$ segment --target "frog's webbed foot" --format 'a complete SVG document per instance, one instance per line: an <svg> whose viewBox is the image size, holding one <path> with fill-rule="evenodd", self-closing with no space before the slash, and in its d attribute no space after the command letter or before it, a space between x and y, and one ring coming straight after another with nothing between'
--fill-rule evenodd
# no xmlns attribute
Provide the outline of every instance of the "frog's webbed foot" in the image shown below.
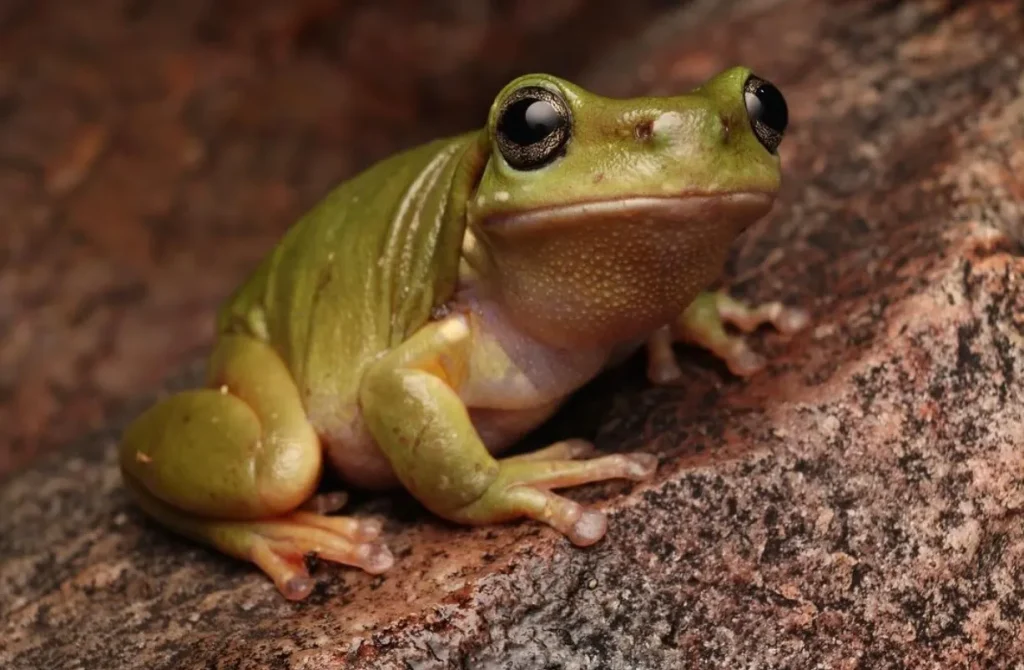
<svg viewBox="0 0 1024 670"><path fill-rule="evenodd" d="M655 332L648 341L648 376L652 382L662 384L675 382L682 374L672 350L672 340L688 342L707 349L725 362L731 372L739 376L748 376L760 370L765 364L764 358L751 349L743 336L729 333L725 326L731 325L748 334L767 323L783 334L795 333L808 325L811 317L804 310L786 306L778 302L750 306L731 297L723 292L706 292L699 295L687 308L676 322Z"/></svg>
<svg viewBox="0 0 1024 670"><path fill-rule="evenodd" d="M208 544L229 555L253 562L269 576L283 595L291 600L301 600L311 592L316 584L304 565L306 556L313 555L320 559L359 568L371 574L380 574L389 569L394 561L387 546L378 541L383 526L379 519L342 516L330 516L307 510L307 505L288 514L263 520L222 520L206 518L188 513L166 504L149 493L129 478L126 483L140 506L155 519L184 535ZM313 506L343 503L344 494L328 494L324 496L315 496Z"/></svg>
<svg viewBox="0 0 1024 670"><path fill-rule="evenodd" d="M593 445L583 440L566 440L534 452L502 459L497 477L481 497L458 512L458 517L466 523L494 523L526 517L545 523L561 533L577 546L588 546L600 540L606 534L607 522L605 514L599 511L586 509L576 502L554 493L550 490L615 479L642 481L650 479L657 469L657 457L647 453L615 454L584 460L576 460L594 453Z"/></svg>
<svg viewBox="0 0 1024 670"><path fill-rule="evenodd" d="M376 541L382 530L382 523L376 519L359 519L352 517L332 517L305 511L297 511L285 517L270 521L225 524L225 531L234 535L236 542L248 547L249 558L271 578L284 596L293 600L300 600L306 597L316 584L305 568L305 557L311 553L320 559L360 568L370 574L381 574L392 567L394 559L387 546Z"/></svg>

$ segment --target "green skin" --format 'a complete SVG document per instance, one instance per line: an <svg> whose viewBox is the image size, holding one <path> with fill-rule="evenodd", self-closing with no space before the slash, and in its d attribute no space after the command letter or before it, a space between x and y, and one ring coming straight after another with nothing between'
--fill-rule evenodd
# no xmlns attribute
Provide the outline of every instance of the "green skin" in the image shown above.
<svg viewBox="0 0 1024 670"><path fill-rule="evenodd" d="M207 388L179 393L156 404L126 430L119 454L126 485L145 512L177 532L260 566L288 599L303 599L315 585L302 565L306 553L380 574L394 563L380 537L380 521L329 515L344 503L344 494L315 494L324 467L333 467L352 486L381 490L402 486L434 513L459 524L490 524L524 517L544 522L581 547L598 541L607 529L604 515L553 493L553 489L616 478L642 481L654 476L656 458L643 452L585 458L593 448L583 440L568 440L530 454L496 460L495 456L545 419L575 390L646 341L651 381L668 384L681 376L671 346L680 339L707 347L743 376L757 370L762 362L724 323L749 331L766 322L788 333L807 323L804 314L776 303L750 308L707 288L719 275L734 237L770 210L780 183L779 158L759 143L748 118L742 89L750 71L734 67L685 96L620 100L599 97L552 76L531 75L514 80L497 95L485 129L424 145L380 162L337 188L299 222L221 310ZM495 130L505 97L527 84L558 92L571 112L571 137L560 156L538 170L513 169L500 150Z"/></svg>

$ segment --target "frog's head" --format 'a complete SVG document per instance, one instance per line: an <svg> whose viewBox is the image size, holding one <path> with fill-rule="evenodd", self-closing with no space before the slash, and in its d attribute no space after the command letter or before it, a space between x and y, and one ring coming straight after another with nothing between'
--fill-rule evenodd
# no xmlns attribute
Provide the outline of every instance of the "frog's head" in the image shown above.
<svg viewBox="0 0 1024 670"><path fill-rule="evenodd" d="M787 123L787 105L777 88L743 68L733 67L686 95L618 100L597 96L561 79L541 74L522 76L504 87L491 106L487 128L491 154L468 205L470 261L477 255L510 310L534 333L561 343L622 341L642 335L670 320L715 279L737 234L769 211L781 183L777 150Z"/></svg>

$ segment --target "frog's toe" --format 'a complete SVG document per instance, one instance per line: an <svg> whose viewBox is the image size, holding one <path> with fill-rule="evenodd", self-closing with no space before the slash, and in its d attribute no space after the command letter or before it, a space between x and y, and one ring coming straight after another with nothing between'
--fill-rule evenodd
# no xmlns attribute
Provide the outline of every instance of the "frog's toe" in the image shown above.
<svg viewBox="0 0 1024 670"><path fill-rule="evenodd" d="M339 511L348 503L348 494L342 491L336 491L314 495L302 505L300 509L317 514L327 514Z"/></svg>
<svg viewBox="0 0 1024 670"><path fill-rule="evenodd" d="M650 382L657 385L666 385L673 384L681 380L683 375L682 371L677 362L673 359L662 364L657 364L649 363L647 374Z"/></svg>
<svg viewBox="0 0 1024 670"><path fill-rule="evenodd" d="M780 302L772 302L753 306L749 306L722 293L716 295L716 304L718 313L721 319L745 332L752 332L763 325L770 325L780 332L786 334L792 334L805 328L810 322L810 314L805 310L785 305Z"/></svg>
<svg viewBox="0 0 1024 670"><path fill-rule="evenodd" d="M262 537L249 538L249 559L269 576L281 593L289 600L302 600L310 594L315 586L315 580L310 577L304 563L304 557L295 555L291 553L281 553L273 548Z"/></svg>
<svg viewBox="0 0 1024 670"><path fill-rule="evenodd" d="M521 461L505 459L502 462L502 477L510 483L529 485L546 489L557 489L577 486L589 483L618 479L626 479L636 481L644 481L653 475L657 467L657 457L652 454L639 452L627 454L613 454L587 460L551 460Z"/></svg>
<svg viewBox="0 0 1024 670"><path fill-rule="evenodd" d="M741 337L730 337L726 343L715 353L724 361L731 372L736 375L742 377L750 376L760 371L766 364L766 359L751 349Z"/></svg>
<svg viewBox="0 0 1024 670"><path fill-rule="evenodd" d="M510 462L542 461L563 460L574 460L584 458L593 454L597 450L592 442L583 439L573 438L557 442L546 447L530 452L507 457L503 461Z"/></svg>
<svg viewBox="0 0 1024 670"><path fill-rule="evenodd" d="M648 359L647 364L647 375L650 382L659 385L665 385L673 383L682 378L683 373L677 361L672 345L673 332L667 327L663 327L654 332L648 339L647 344Z"/></svg>
<svg viewBox="0 0 1024 670"><path fill-rule="evenodd" d="M792 334L804 330L811 322L811 314L806 310L794 307L782 306L782 312L774 323L777 329L786 334Z"/></svg>
<svg viewBox="0 0 1024 670"><path fill-rule="evenodd" d="M635 481L645 481L651 478L655 474L658 464L658 458L653 454L642 452L628 453L621 456L628 461L627 470L627 477Z"/></svg>
<svg viewBox="0 0 1024 670"><path fill-rule="evenodd" d="M574 544L578 546L589 546L600 540L607 533L607 516L603 513L593 510L583 510L576 522L565 533L566 537Z"/></svg>
<svg viewBox="0 0 1024 670"><path fill-rule="evenodd" d="M353 542L368 542L377 538L383 530L383 521L377 517L360 518L349 516L329 516L303 511L298 511L291 514L288 519L297 523L330 532Z"/></svg>
<svg viewBox="0 0 1024 670"><path fill-rule="evenodd" d="M317 555L328 560L353 565L362 569L369 574L376 575L385 573L394 565L394 559L392 553L386 545L379 543L362 543L351 549L344 550L341 554L333 555L329 553L321 553ZM354 558L350 564L348 561Z"/></svg>

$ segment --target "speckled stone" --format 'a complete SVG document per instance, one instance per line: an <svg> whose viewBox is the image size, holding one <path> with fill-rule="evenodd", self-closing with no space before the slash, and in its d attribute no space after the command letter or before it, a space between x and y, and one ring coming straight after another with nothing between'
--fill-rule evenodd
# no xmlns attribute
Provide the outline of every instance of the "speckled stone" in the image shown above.
<svg viewBox="0 0 1024 670"><path fill-rule="evenodd" d="M155 529L127 505L113 461L117 426L51 455L3 484L0 504L0 668L529 668L654 670L664 668L1008 668L1024 656L1024 531L1019 513L1024 503L1024 297L1021 260L1024 198L1024 15L1016 2L832 4L808 0L779 0L727 15L706 2L666 13L641 38L587 70L582 83L611 94L676 91L735 61L746 62L780 85L790 103L792 128L783 147L787 186L775 213L738 242L727 276L736 293L754 299L782 298L813 310L816 325L790 340L765 332L756 343L772 357L770 370L746 382L731 378L708 356L682 348L686 386L658 389L645 385L639 359L597 381L546 429L549 434L591 431L604 451L647 449L664 459L656 481L640 486L613 484L576 490L573 495L612 513L607 539L582 551L533 523L471 530L440 523L400 495L359 502L358 512L384 512L398 561L391 574L375 578L331 566L320 567L321 586L305 603L286 603L259 573Z"/></svg>

